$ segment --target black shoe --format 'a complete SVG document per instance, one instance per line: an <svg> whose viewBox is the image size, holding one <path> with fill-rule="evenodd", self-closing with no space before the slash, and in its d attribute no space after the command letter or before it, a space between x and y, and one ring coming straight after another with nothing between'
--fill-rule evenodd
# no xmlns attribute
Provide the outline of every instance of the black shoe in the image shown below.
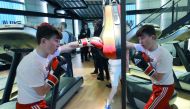
<svg viewBox="0 0 190 109"><path fill-rule="evenodd" d="M91 61L89 59L85 59L85 61Z"/></svg>
<svg viewBox="0 0 190 109"><path fill-rule="evenodd" d="M105 81L104 80L104 78L98 77L97 76L97 80Z"/></svg>
<svg viewBox="0 0 190 109"><path fill-rule="evenodd" d="M95 72L95 71L90 74L98 74L98 72Z"/></svg>
<svg viewBox="0 0 190 109"><path fill-rule="evenodd" d="M108 82L110 79L109 77L106 78Z"/></svg>
<svg viewBox="0 0 190 109"><path fill-rule="evenodd" d="M90 74L98 74L98 72L96 71L94 71Z"/></svg>
<svg viewBox="0 0 190 109"><path fill-rule="evenodd" d="M170 107L173 109L178 109L178 107L174 104L173 103Z"/></svg>
<svg viewBox="0 0 190 109"><path fill-rule="evenodd" d="M112 87L111 83L110 83L106 85L106 87L111 88L112 88Z"/></svg>

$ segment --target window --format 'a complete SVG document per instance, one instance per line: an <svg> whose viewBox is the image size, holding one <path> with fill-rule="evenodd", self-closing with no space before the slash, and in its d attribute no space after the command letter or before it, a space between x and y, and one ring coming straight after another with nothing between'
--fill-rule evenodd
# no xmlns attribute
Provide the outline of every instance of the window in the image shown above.
<svg viewBox="0 0 190 109"><path fill-rule="evenodd" d="M22 15L18 15L4 14L0 14L0 24L25 24L25 19L23 18L26 18ZM0 8L12 9L21 10L25 10L24 4L22 3L17 3L4 1L0 1Z"/></svg>
<svg viewBox="0 0 190 109"><path fill-rule="evenodd" d="M72 23L72 19L65 19L65 21L67 24L67 31L71 32L73 35L73 28L74 28Z"/></svg>
<svg viewBox="0 0 190 109"><path fill-rule="evenodd" d="M130 26L128 27L133 28L136 24L136 15L126 15L126 23ZM126 11L133 10L137 9L136 8L136 4L130 4L132 3L126 5Z"/></svg>
<svg viewBox="0 0 190 109"><path fill-rule="evenodd" d="M91 36L93 36L94 30L93 22L88 22L88 26L90 30L91 34Z"/></svg>

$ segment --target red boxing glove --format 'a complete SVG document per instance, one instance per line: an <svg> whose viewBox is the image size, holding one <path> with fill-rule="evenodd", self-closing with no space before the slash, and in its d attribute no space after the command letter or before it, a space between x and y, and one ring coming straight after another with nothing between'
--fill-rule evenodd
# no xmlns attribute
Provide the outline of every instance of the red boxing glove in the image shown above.
<svg viewBox="0 0 190 109"><path fill-rule="evenodd" d="M132 62L137 66L143 70L145 74L149 76L153 76L156 72L156 71L153 67L150 62L150 57L149 59L148 55L147 55L143 52L140 51L136 52L132 58Z"/></svg>
<svg viewBox="0 0 190 109"><path fill-rule="evenodd" d="M63 58L60 56L58 56L54 58L51 63L51 68L53 71L53 73L49 73L47 79L47 84L51 86L52 87L53 87L58 83L59 79L58 79L65 71L65 67L64 66L65 62Z"/></svg>
<svg viewBox="0 0 190 109"><path fill-rule="evenodd" d="M144 61L149 62L151 61L150 57L144 52L141 53L143 54L141 54L144 60Z"/></svg>
<svg viewBox="0 0 190 109"><path fill-rule="evenodd" d="M79 47L92 46L96 47L97 48L102 49L103 45L103 44L102 40L98 37L92 37L90 38L85 38L78 40L79 44Z"/></svg>

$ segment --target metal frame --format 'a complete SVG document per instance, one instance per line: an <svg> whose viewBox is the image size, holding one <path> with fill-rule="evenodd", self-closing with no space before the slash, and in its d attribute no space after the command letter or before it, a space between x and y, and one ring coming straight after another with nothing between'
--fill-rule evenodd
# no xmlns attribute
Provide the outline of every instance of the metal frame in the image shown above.
<svg viewBox="0 0 190 109"><path fill-rule="evenodd" d="M50 107L50 109L56 109L56 105L57 99L59 92L59 81L57 85L56 83L56 85L53 89L52 93L52 97ZM57 79L60 80L60 77Z"/></svg>
<svg viewBox="0 0 190 109"><path fill-rule="evenodd" d="M181 26L185 24L185 22L189 21L190 16L190 12L188 13L187 14L187 15L183 17L169 26L162 31L162 35L160 37L166 36L166 35L171 33L172 31L177 29Z"/></svg>
<svg viewBox="0 0 190 109"><path fill-rule="evenodd" d="M185 55L185 54L183 50L180 46L179 43L175 43L173 44L176 50L176 52L178 55L180 59L180 60L184 66L187 72L190 72L190 65L186 56ZM174 72L173 70L174 75L175 87L179 89L186 90L188 89L183 89L183 88L180 83L180 80L178 80L175 73Z"/></svg>
<svg viewBox="0 0 190 109"><path fill-rule="evenodd" d="M186 57L182 49L179 45L179 43L175 43L173 44L176 50L176 52L178 55L182 63L187 71L188 72L190 72L190 65L187 58Z"/></svg>
<svg viewBox="0 0 190 109"><path fill-rule="evenodd" d="M1 1L5 2L14 3L23 4L24 6L24 3L22 2L16 1L12 1L8 0L10 1L0 0L1 3Z"/></svg>
<svg viewBox="0 0 190 109"><path fill-rule="evenodd" d="M56 8L54 9L61 9L61 5L60 7L59 4L57 2L53 2L50 0L42 0L48 2L48 4L52 5L52 6ZM80 16L77 15L77 14L70 10L65 10L67 14L68 13L71 17L75 18L79 18L80 20Z"/></svg>
<svg viewBox="0 0 190 109"><path fill-rule="evenodd" d="M79 19L77 17L71 16L73 17L66 15L59 15L47 13L38 12L30 11L17 10L11 9L0 8L0 13L5 14L20 15L30 16L43 17L59 18L61 18L72 19L70 18Z"/></svg>
<svg viewBox="0 0 190 109"><path fill-rule="evenodd" d="M122 87L122 97L121 95L122 103L122 109L126 109L126 83L125 85L126 81L126 36L125 38L126 34L126 11L125 13L126 7L126 0L121 0L121 4L120 2L121 6L121 61L122 59L121 64L121 72L122 84L123 82Z"/></svg>
<svg viewBox="0 0 190 109"><path fill-rule="evenodd" d="M80 6L76 7L78 6L74 7L64 7L61 5L60 4L59 0L54 0L60 5L61 9L84 9L88 8L88 7L84 0L80 0L74 1L75 0L71 1L64 0L64 2L68 2L73 3L78 2L82 2L84 6Z"/></svg>
<svg viewBox="0 0 190 109"><path fill-rule="evenodd" d="M9 102L12 89L13 85L16 75L16 70L19 63L22 57L22 53L30 52L33 50L31 49L12 49L11 51L15 52L14 53L14 55L10 70L6 84L2 99L1 103L0 104L2 104L8 102Z"/></svg>

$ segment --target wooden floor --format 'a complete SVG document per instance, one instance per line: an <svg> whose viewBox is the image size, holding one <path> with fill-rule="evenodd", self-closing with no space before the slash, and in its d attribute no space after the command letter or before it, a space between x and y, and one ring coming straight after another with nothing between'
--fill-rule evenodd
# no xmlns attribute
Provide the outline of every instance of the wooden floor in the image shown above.
<svg viewBox="0 0 190 109"><path fill-rule="evenodd" d="M89 61L82 63L81 64L80 55L76 55L76 56L73 60L73 64L74 76L83 76L84 78L84 83L82 87L76 95L68 102L64 108L65 109L104 109L104 108L106 101L107 98L110 91L110 89L106 87L106 84L110 83L106 80L104 81L100 81L95 78L98 76L90 74L90 73L94 71L93 60ZM122 89L118 88L118 92L115 98L114 99L114 103L112 104L112 108L115 109L121 109L121 90ZM129 106L127 106L127 109L133 109Z"/></svg>
<svg viewBox="0 0 190 109"><path fill-rule="evenodd" d="M65 105L64 109L104 109L104 106L107 98L110 91L111 90L106 87L104 86L109 82L107 81L99 81L96 79L96 75L91 75L90 73L94 71L93 62L92 60L87 62L81 63L80 56L81 55L76 55L74 59L73 57L73 62L74 76L83 76L84 78L84 83L82 87L76 95ZM188 92L178 91L178 95L177 99L175 103L178 107L178 109L190 109L190 93ZM114 99L114 103L112 105L112 109L121 109L121 89L119 86L117 94ZM133 109L128 103L127 105L127 109ZM176 67L173 69L183 69L183 67L176 68Z"/></svg>
<svg viewBox="0 0 190 109"><path fill-rule="evenodd" d="M105 85L109 83L108 81L99 81L96 79L96 75L91 75L90 73L94 71L93 61L92 60L87 62L81 63L80 56L78 53L73 59L73 64L74 76L83 76L84 80L84 83L81 88L76 95L73 96L69 102L68 100L68 102L63 109L104 109L104 106L107 98L110 91ZM179 91L178 89L178 95L177 99L175 103L178 107L178 109L190 109L190 94L189 92ZM114 103L112 105L112 109L121 109L121 89L119 86L117 94L114 99ZM4 72L0 72L0 77L7 76L8 72L9 71L2 71ZM184 70L184 68L182 67L175 67L174 70L176 69L182 71L180 70ZM128 103L127 105L127 109L133 109ZM0 96L2 96L2 92L0 92ZM17 89L16 87L12 89ZM140 74L144 74L142 73L137 73Z"/></svg>

